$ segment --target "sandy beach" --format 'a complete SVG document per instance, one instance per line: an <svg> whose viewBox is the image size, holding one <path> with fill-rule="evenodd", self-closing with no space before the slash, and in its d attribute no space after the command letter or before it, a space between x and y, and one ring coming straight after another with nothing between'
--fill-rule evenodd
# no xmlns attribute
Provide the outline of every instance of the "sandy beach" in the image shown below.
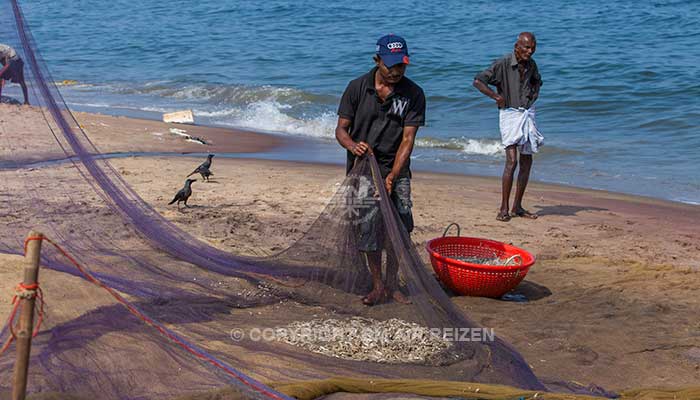
<svg viewBox="0 0 700 400"><path fill-rule="evenodd" d="M700 246L697 242L700 211L694 207L620 195L544 185L533 185L528 204L542 216L537 220L513 219L508 225L494 220L499 184L497 180L464 176L415 173L414 183L415 243L423 248L426 241L441 235L445 226L453 221L462 225L462 234L513 243L534 253L539 260L517 290L534 299L524 305L483 298L455 297L454 301L479 323L492 328L521 351L538 375L553 377L574 377L581 382L593 382L604 387L677 386L690 385L700 381L700 323L696 317L700 304L696 294L700 286ZM321 210L345 172L342 167L255 160L216 160L216 178L213 182L193 185L192 209L181 211L165 205L176 187L138 173L140 169L166 170L175 175L187 174L199 160L155 158L113 161L134 188L166 217L216 247L242 254L265 255L281 250L298 238Z"/></svg>
<svg viewBox="0 0 700 400"><path fill-rule="evenodd" d="M425 242L440 235L450 222L460 223L463 235L498 240L528 249L538 261L516 291L529 297L529 302L520 303L473 297L453 297L454 302L476 322L495 329L496 334L516 346L538 376L550 381L573 379L584 384L594 383L611 390L638 387L686 387L700 383L700 299L697 294L700 287L700 207L615 193L536 183L530 184L524 205L541 216L536 220L515 218L507 224L495 220L500 192L500 181L492 178L414 171L413 188L415 227L413 238L429 268ZM211 182L194 182L189 210L166 205L186 177L204 159L200 157L162 156L114 158L110 163L145 201L176 225L213 246L236 254L262 256L278 252L300 238L329 200L344 175L344 166L280 161L215 157ZM75 118L101 153L146 152L169 153L254 153L293 143L279 137L235 130L173 124L76 112ZM14 160L34 161L53 160L66 156L57 151L35 152L34 147L53 148L39 109L0 104L0 161L11 154ZM52 313L58 320L67 320L87 311L86 299L96 305L111 304L97 288L75 282L77 278L46 270L55 294L67 281L81 290L52 300ZM9 298L21 275L16 256L8 254L0 265L0 293ZM185 129L189 135L203 138L210 144L205 146L185 141L182 137L169 132L171 128ZM4 219L22 220L23 210L0 209ZM69 172L70 165L48 165L38 167L55 169L58 177ZM2 318L9 312L10 305L2 301L0 311ZM9 193L12 189L0 183L0 193ZM18 174L8 166L0 174Z"/></svg>

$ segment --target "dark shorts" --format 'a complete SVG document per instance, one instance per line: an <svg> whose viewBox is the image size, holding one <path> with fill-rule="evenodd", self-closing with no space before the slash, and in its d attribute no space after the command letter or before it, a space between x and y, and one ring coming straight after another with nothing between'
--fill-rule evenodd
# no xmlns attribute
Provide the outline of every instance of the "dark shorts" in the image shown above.
<svg viewBox="0 0 700 400"><path fill-rule="evenodd" d="M0 76L0 79L7 80L14 83L19 83L24 81L24 73L23 71L24 67L24 63L22 59L18 57L9 60L10 67Z"/></svg>
<svg viewBox="0 0 700 400"><path fill-rule="evenodd" d="M358 247L360 251L367 252L381 251L384 247L385 233L383 221L378 203L376 205L363 211L364 215L359 225L359 232ZM390 198L393 204L397 210L402 223L407 232L411 233L414 227L412 212L411 187L409 178L405 177L396 180Z"/></svg>

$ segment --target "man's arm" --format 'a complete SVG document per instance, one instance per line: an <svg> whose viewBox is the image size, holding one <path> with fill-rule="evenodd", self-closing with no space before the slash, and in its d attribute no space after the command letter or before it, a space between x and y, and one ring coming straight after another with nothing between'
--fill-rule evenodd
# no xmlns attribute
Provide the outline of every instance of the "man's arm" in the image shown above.
<svg viewBox="0 0 700 400"><path fill-rule="evenodd" d="M533 90L532 101L533 103L538 99L541 86L542 86L542 80L537 65L533 59L534 71L534 72L532 76L532 82Z"/></svg>
<svg viewBox="0 0 700 400"><path fill-rule="evenodd" d="M349 130L356 113L358 105L358 81L356 80L349 83L342 95L338 110L339 117L335 131L335 135L336 139L341 146L352 153L356 156L363 156L369 149L369 145L364 142L355 142L350 135Z"/></svg>
<svg viewBox="0 0 700 400"><path fill-rule="evenodd" d="M483 94L496 101L499 108L505 108L505 99L496 92L493 91L488 85L499 87L501 81L503 58L496 60L486 69L476 75L472 85L479 90Z"/></svg>
<svg viewBox="0 0 700 400"><path fill-rule="evenodd" d="M487 96L496 101L498 108L505 108L505 99L497 93L492 90L488 85L478 79L474 79L473 86L479 90L482 93Z"/></svg>
<svg viewBox="0 0 700 400"><path fill-rule="evenodd" d="M386 191L390 194L393 188L393 184L395 179L399 174L405 165L411 154L413 149L416 135L419 127L417 126L405 126L403 130L403 136L391 171L387 176L385 180Z"/></svg>
<svg viewBox="0 0 700 400"><path fill-rule="evenodd" d="M349 132L349 128L351 124L351 120L339 116L335 131L335 135L336 139L341 146L347 150L352 152L355 156L363 156L369 149L369 145L365 142L360 142L358 143L351 139Z"/></svg>
<svg viewBox="0 0 700 400"><path fill-rule="evenodd" d="M533 89L532 102L533 103L538 99L541 85L541 82L536 83L538 84L533 85Z"/></svg>

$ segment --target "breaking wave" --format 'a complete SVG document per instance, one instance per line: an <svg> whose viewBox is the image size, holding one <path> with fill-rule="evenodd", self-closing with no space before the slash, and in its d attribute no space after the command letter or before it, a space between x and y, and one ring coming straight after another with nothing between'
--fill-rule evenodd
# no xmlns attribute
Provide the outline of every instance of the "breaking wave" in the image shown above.
<svg viewBox="0 0 700 400"><path fill-rule="evenodd" d="M416 139L416 145L420 147L435 148L461 151L466 154L475 155L485 155L492 156L501 155L503 148L500 142L501 141L489 139L476 139L463 137L459 138L451 138L446 140L432 137L426 137Z"/></svg>

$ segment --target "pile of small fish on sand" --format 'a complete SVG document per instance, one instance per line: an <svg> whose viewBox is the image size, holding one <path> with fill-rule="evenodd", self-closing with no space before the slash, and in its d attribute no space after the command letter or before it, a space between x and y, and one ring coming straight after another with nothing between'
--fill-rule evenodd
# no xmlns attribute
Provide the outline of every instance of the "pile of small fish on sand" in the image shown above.
<svg viewBox="0 0 700 400"><path fill-rule="evenodd" d="M275 329L276 340L306 349L312 352L343 359L389 363L427 363L441 353L450 348L451 343L432 333L426 328L414 323L394 318L384 321L360 317L354 317L349 319L330 319L322 320L318 319L302 322L294 322L286 326Z"/></svg>

